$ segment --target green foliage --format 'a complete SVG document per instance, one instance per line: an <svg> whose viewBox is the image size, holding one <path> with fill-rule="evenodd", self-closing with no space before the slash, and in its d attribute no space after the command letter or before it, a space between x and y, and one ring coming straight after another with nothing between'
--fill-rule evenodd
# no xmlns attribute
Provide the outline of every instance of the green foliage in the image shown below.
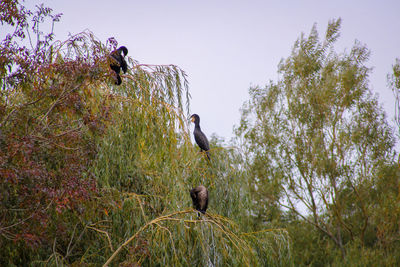
<svg viewBox="0 0 400 267"><path fill-rule="evenodd" d="M42 5L33 13L17 1L1 1L0 21L14 29L0 44L0 266L100 266L298 266L393 266L400 262L397 248L400 244L399 169L394 159L394 137L382 110L368 88L368 76L371 71L365 64L370 54L366 47L358 43L347 53L336 54L333 47L339 36L340 20L330 22L325 36L321 42L315 26L308 37L302 35L294 46L291 56L279 64L280 81L271 82L265 88L255 87L250 89L251 99L243 106L236 147L227 147L215 135L211 139L211 162L191 143L187 117L190 109L188 84L185 72L175 65L147 65L128 58L129 71L122 75L122 86L114 86L115 78L109 67L109 53L118 46L117 41L110 37L104 45L89 31L72 36L63 42L54 40L54 24L61 18ZM188 190L201 184L208 188L210 198L207 213L199 217L193 208ZM398 91L398 61L389 80L393 90ZM50 33L42 33L41 25L52 24Z"/></svg>
<svg viewBox="0 0 400 267"><path fill-rule="evenodd" d="M15 31L2 41L0 47L0 126L0 197L1 201L0 222L0 265L9 266L31 265L36 266L98 266L106 263L115 266L185 266L189 265L242 266L258 265L273 266L290 266L292 261L287 232L283 229L272 230L253 226L250 214L252 207L247 181L240 167L242 161L234 149L224 148L219 140L212 140L212 161L208 162L190 142L184 110L189 114L189 92L185 72L173 65L146 65L129 58L129 69L121 86L115 86L107 55L118 45L112 37L104 45L89 31L72 36L63 42L53 40L53 31L46 35L39 28L48 21L54 25L61 15L52 16L51 9L39 6L35 12L31 12L15 1L2 1L1 21L15 27ZM210 193L210 202L207 214L198 219L197 212L192 210L189 189L200 184L206 185ZM27 36L31 48L21 46Z"/></svg>
<svg viewBox="0 0 400 267"><path fill-rule="evenodd" d="M104 183L106 192L112 188L117 188L121 203L108 212L112 218L109 227L113 246L123 246L128 252L122 250L115 252L115 261L121 259L120 253L125 255L126 259L123 263L134 262L145 265L184 266L188 265L203 266L211 262L217 266L232 265L260 265L287 266L291 261L287 236L284 230L245 233L254 229L247 223L250 219L247 213L251 208L244 178L235 166L239 160L234 150L222 148L218 140L212 139L212 161L208 162L204 156L191 144L185 124L178 123L186 121L179 112L171 112L167 109L163 110L164 102L153 102L146 108L144 102L126 101L125 104L133 106L127 108L119 106L124 112L120 112L113 120L113 126L99 144L99 151L93 170L100 183ZM190 209L191 201L188 193L190 189L199 184L205 185L210 193L210 202L206 217L200 220L195 219L196 214ZM165 126L162 114L167 113L171 116L178 116L169 119L171 124L174 120L178 125ZM161 111L154 112L158 104ZM125 242L128 237L133 237Z"/></svg>
<svg viewBox="0 0 400 267"><path fill-rule="evenodd" d="M399 134L400 132L400 59L396 59L395 63L392 67L393 73L388 74L388 80L389 84L393 91L395 95L396 101L396 107L395 112L396 122L399 127Z"/></svg>
<svg viewBox="0 0 400 267"><path fill-rule="evenodd" d="M384 200L377 187L383 177L391 177L386 185L397 185L399 174L394 162L394 138L392 130L388 125L384 113L368 87L368 76L371 70L365 66L370 51L357 41L349 52L337 54L334 50L334 43L339 38L340 19L329 23L325 38L320 42L315 25L308 37L302 36L295 42L291 56L279 64L279 74L281 78L277 83L271 82L263 88L257 87L250 88L250 100L243 105L241 122L236 131L239 139L245 146L246 162L251 186L256 198L258 209L258 216L264 221L273 221L277 219L278 211L272 217L270 213L280 207L289 214L295 215L294 221L300 220L304 226L298 226L297 230L310 225L325 237L323 244L335 244L329 249L338 249L342 258L346 260L347 254L356 244L367 252L371 248L380 248L381 233L376 227L385 223L374 220L380 217L386 208L395 205L398 186L388 199ZM303 264L307 262L314 265L325 265L337 261L334 257L329 260L297 254ZM295 238L294 249L302 247L300 238ZM384 253L390 253L395 245L395 241L388 248ZM389 232L387 227L384 235L397 235L399 233ZM386 222L393 226L393 218L387 218ZM311 251L317 250L319 246L310 245ZM286 221L287 213L280 218ZM320 245L321 236L316 239Z"/></svg>

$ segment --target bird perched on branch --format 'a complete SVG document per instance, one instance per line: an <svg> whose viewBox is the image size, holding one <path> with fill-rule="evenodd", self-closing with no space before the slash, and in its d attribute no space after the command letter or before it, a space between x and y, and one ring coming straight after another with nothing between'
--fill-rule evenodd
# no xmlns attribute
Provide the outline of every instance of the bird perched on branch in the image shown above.
<svg viewBox="0 0 400 267"><path fill-rule="evenodd" d="M210 160L209 151L209 143L207 138L203 132L201 131L200 124L200 118L197 114L193 114L190 118L191 120L195 125L194 131L193 132L195 140L197 144L200 148L200 152L205 151L208 160Z"/></svg>
<svg viewBox="0 0 400 267"><path fill-rule="evenodd" d="M190 194L192 199L193 205L195 209L204 214L205 214L206 211L208 206L208 190L202 185L200 185L190 190ZM198 214L199 216L200 218L200 214Z"/></svg>
<svg viewBox="0 0 400 267"><path fill-rule="evenodd" d="M114 71L115 71L117 78L116 84L119 85L123 82L122 81L120 75L119 76L121 68L124 73L128 72L127 71L127 64L125 60L125 57L128 53L128 49L124 46L122 46L117 49L111 52L110 55L111 59L110 68Z"/></svg>

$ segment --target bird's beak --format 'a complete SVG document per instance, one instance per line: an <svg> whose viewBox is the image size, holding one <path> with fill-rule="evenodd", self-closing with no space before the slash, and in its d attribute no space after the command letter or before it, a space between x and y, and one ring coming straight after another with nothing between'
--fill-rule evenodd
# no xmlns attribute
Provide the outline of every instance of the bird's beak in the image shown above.
<svg viewBox="0 0 400 267"><path fill-rule="evenodd" d="M195 119L192 115L192 117L190 117L190 121L193 122L195 121Z"/></svg>

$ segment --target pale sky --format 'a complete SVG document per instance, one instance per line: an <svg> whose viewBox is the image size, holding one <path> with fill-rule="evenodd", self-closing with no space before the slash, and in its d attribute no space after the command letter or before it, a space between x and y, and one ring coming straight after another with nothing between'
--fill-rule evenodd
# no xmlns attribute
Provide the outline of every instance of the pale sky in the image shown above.
<svg viewBox="0 0 400 267"><path fill-rule="evenodd" d="M277 81L277 66L280 60L289 57L293 44L303 31L307 36L315 22L319 33L323 37L329 20L342 17L341 37L336 46L336 52L349 51L356 39L367 46L372 52L368 66L375 68L370 78L372 91L379 94L379 100L387 113L390 124L394 126L394 95L387 85L387 76L396 57L400 59L400 0L371 1L367 0L305 1L207 1L172 0L166 1L120 1L116 0L80 1L43 1L29 0L25 2L29 6L40 3L53 8L53 13L63 13L61 20L55 27L56 39L65 40L69 33L76 34L88 28L104 43L109 37L115 37L118 42L129 49L129 56L144 64L174 64L185 70L188 75L191 97L191 112L200 114L202 130L210 137L213 132L228 141L233 135L232 127L240 122L240 109L244 101L249 99L248 90L251 85L264 86L270 80Z"/></svg>

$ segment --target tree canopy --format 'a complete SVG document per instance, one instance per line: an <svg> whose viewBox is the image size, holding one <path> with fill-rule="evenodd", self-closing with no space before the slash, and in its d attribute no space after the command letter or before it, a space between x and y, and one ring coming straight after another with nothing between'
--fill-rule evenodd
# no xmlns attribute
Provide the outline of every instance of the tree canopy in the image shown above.
<svg viewBox="0 0 400 267"><path fill-rule="evenodd" d="M397 266L400 262L399 244L400 236L400 172L395 149L396 139L376 96L372 94L368 80L372 69L367 64L370 53L366 46L357 41L349 51L336 52L335 45L340 36L341 19L330 21L325 34L321 39L314 25L309 35L302 34L294 44L291 54L278 65L279 79L264 86L250 87L250 99L243 104L240 124L235 128L236 138L229 146L215 134L210 139L210 161L190 141L188 122L190 114L190 95L188 78L184 70L175 65L151 65L138 62L132 52L127 56L128 72L121 74L122 85L116 86L114 74L110 67L110 52L122 44L112 37L102 42L89 30L73 35L62 41L55 38L54 27L61 17L43 4L30 11L17 1L6 0L0 3L0 21L8 30L0 46L0 266L361 266ZM207 212L199 218L192 206L189 190L199 185L205 186L210 194ZM388 77L390 87L399 101L399 64L398 59ZM42 29L43 25L51 26L48 33Z"/></svg>
<svg viewBox="0 0 400 267"><path fill-rule="evenodd" d="M187 126L190 103L190 95L185 71L174 65L154 65L142 64L128 56L128 72L122 75L122 86L115 86L109 64L109 53L119 45L113 37L102 43L90 30L76 34L63 41L56 40L54 32L44 33L41 27L47 23L54 25L62 15L53 15L50 8L39 6L32 12L16 1L1 1L1 22L14 29L0 44L0 201L0 266L38 265L97 266L102 265L117 266L206 266L251 266L258 265L287 266L291 264L290 245L286 230L261 228L248 224L251 204L245 180L237 166L239 160L235 150L224 148L216 138L212 140L213 163L209 164L191 143ZM210 207L200 220L191 206L189 189L200 184L206 186L210 193Z"/></svg>
<svg viewBox="0 0 400 267"><path fill-rule="evenodd" d="M291 55L279 64L279 81L271 82L264 87L255 86L250 89L250 100L243 105L241 123L235 131L245 146L251 187L256 197L259 217L263 220L271 221L271 212L278 207L280 211L302 219L332 241L345 257L348 244L356 242L363 246L380 244L394 233L379 222L385 199L390 198L393 202L398 194L398 170L394 164L394 149L395 139L391 128L386 121L385 114L370 90L368 80L371 69L366 66L369 55L368 49L357 40L349 52L336 53L334 45L339 37L341 20L330 21L324 39L320 40L315 25L308 36L302 35L294 44ZM395 189L392 193L380 191L379 185L384 178ZM373 232L380 227L381 233Z"/></svg>

